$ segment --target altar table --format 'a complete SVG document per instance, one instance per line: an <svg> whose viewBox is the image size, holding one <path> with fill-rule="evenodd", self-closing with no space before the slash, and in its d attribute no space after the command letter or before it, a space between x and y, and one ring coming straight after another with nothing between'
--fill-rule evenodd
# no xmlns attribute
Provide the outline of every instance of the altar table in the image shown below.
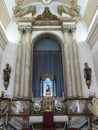
<svg viewBox="0 0 98 130"><path fill-rule="evenodd" d="M68 116L64 115L63 116L55 115L54 114L53 119L54 123L59 122L68 122ZM43 123L43 116L30 116L29 119L29 123Z"/></svg>

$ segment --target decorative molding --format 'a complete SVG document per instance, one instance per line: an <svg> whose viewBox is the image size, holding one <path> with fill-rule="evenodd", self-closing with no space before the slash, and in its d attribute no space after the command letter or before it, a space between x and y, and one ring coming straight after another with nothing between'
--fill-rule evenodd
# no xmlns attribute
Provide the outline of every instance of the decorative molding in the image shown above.
<svg viewBox="0 0 98 130"><path fill-rule="evenodd" d="M63 29L61 28L33 28L33 31L61 31Z"/></svg>
<svg viewBox="0 0 98 130"><path fill-rule="evenodd" d="M94 22L90 31L86 40L90 47L92 49L94 45L98 39L98 14Z"/></svg>
<svg viewBox="0 0 98 130"><path fill-rule="evenodd" d="M39 27L41 26L37 27L39 26L34 27L33 25L33 27L24 25L20 25L18 28L18 30L23 31L21 32L28 31L61 31L63 29L59 26L53 27L54 28L50 27Z"/></svg>
<svg viewBox="0 0 98 130"><path fill-rule="evenodd" d="M44 20L46 21L42 20L44 21L36 21L35 24L36 26L40 26L38 25L42 26L46 26L46 25L50 26L54 25L53 26L61 25L63 23L61 21L57 20Z"/></svg>
<svg viewBox="0 0 98 130"><path fill-rule="evenodd" d="M78 20L79 22L80 17L79 10L79 6L75 3L70 3L70 9L69 7L59 6L58 7L58 15L62 15L59 18L51 12L49 7L45 7L43 13L39 15L36 17L34 17L34 15L36 12L36 5L31 6L23 8L22 8L18 5L17 4L13 10L14 11L14 15L16 22L18 25L21 24L28 23L34 25L39 25L41 26L46 25L44 26L49 25L47 26L51 25L55 26L56 25L62 25L62 23L67 22L74 23L72 22L77 23ZM64 17L63 18L62 13L68 14L70 16L66 17L66 16ZM28 14L32 13L32 16L30 17L25 16Z"/></svg>

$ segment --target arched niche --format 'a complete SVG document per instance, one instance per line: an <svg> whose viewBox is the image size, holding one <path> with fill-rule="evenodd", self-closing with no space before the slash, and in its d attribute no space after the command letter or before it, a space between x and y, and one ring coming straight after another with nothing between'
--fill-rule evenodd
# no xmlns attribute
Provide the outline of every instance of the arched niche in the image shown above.
<svg viewBox="0 0 98 130"><path fill-rule="evenodd" d="M34 58L35 52L40 51L46 51L44 52L51 51L55 51L53 50L58 51L61 53L61 60L63 56L62 54L63 54L62 48L64 47L62 47L63 43L63 41L57 37L58 36L52 34L46 33L47 34L42 34L33 39L32 44L32 64L31 68L32 72L31 77L31 84L33 91L33 96L35 97L39 97L41 96L40 91L41 93L41 88L36 90L37 92L37 94L35 94L35 88L38 88L34 86L36 86L36 85L32 83L36 82L35 80L37 79L33 79L35 75L36 75L34 71L35 71L35 67L36 68L34 64L35 64ZM52 48L52 50L50 46L49 46L43 49L44 48L39 47L40 45L39 45L41 41L42 43L43 39L47 41L47 38L50 42L54 41L55 42L51 44L54 45L52 44L56 45L56 47L58 48L54 49L55 47ZM62 75L60 75L60 79L61 77L63 82L61 93L62 94L57 94L58 97L62 97L64 92L64 85L63 76L64 78L63 74L64 70L63 72L64 65L63 64L63 60L61 64L62 64ZM55 74L48 72L41 72L38 78L39 80L41 76L42 75L44 74L47 73L51 74L55 76ZM42 46L47 45L45 46L50 45L46 43L46 44L41 43ZM37 80L38 85L37 83L37 86L40 86L40 81L39 84Z"/></svg>
<svg viewBox="0 0 98 130"><path fill-rule="evenodd" d="M41 97L55 97L56 95L55 83L55 79L54 75L48 74L43 74L41 77Z"/></svg>

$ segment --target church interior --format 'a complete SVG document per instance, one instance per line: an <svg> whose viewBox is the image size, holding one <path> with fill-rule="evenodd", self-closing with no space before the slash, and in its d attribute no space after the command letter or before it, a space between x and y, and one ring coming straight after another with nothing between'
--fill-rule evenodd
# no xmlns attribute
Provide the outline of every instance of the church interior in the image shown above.
<svg viewBox="0 0 98 130"><path fill-rule="evenodd" d="M98 130L98 71L98 4L98 0L0 0L0 130Z"/></svg>

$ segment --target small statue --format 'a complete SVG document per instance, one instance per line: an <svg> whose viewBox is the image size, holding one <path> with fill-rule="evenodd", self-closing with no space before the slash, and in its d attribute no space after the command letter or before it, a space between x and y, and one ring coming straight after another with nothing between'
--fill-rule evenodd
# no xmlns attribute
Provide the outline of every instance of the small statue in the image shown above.
<svg viewBox="0 0 98 130"><path fill-rule="evenodd" d="M7 90L9 83L10 78L11 68L9 64L7 62L6 67L7 68L3 69L3 74L4 84L5 90Z"/></svg>
<svg viewBox="0 0 98 130"><path fill-rule="evenodd" d="M91 69L88 65L88 63L84 63L84 76L86 83L88 87L88 89L90 89L91 81Z"/></svg>
<svg viewBox="0 0 98 130"><path fill-rule="evenodd" d="M4 97L5 91L1 91L2 96L1 94L1 99L5 98Z"/></svg>

